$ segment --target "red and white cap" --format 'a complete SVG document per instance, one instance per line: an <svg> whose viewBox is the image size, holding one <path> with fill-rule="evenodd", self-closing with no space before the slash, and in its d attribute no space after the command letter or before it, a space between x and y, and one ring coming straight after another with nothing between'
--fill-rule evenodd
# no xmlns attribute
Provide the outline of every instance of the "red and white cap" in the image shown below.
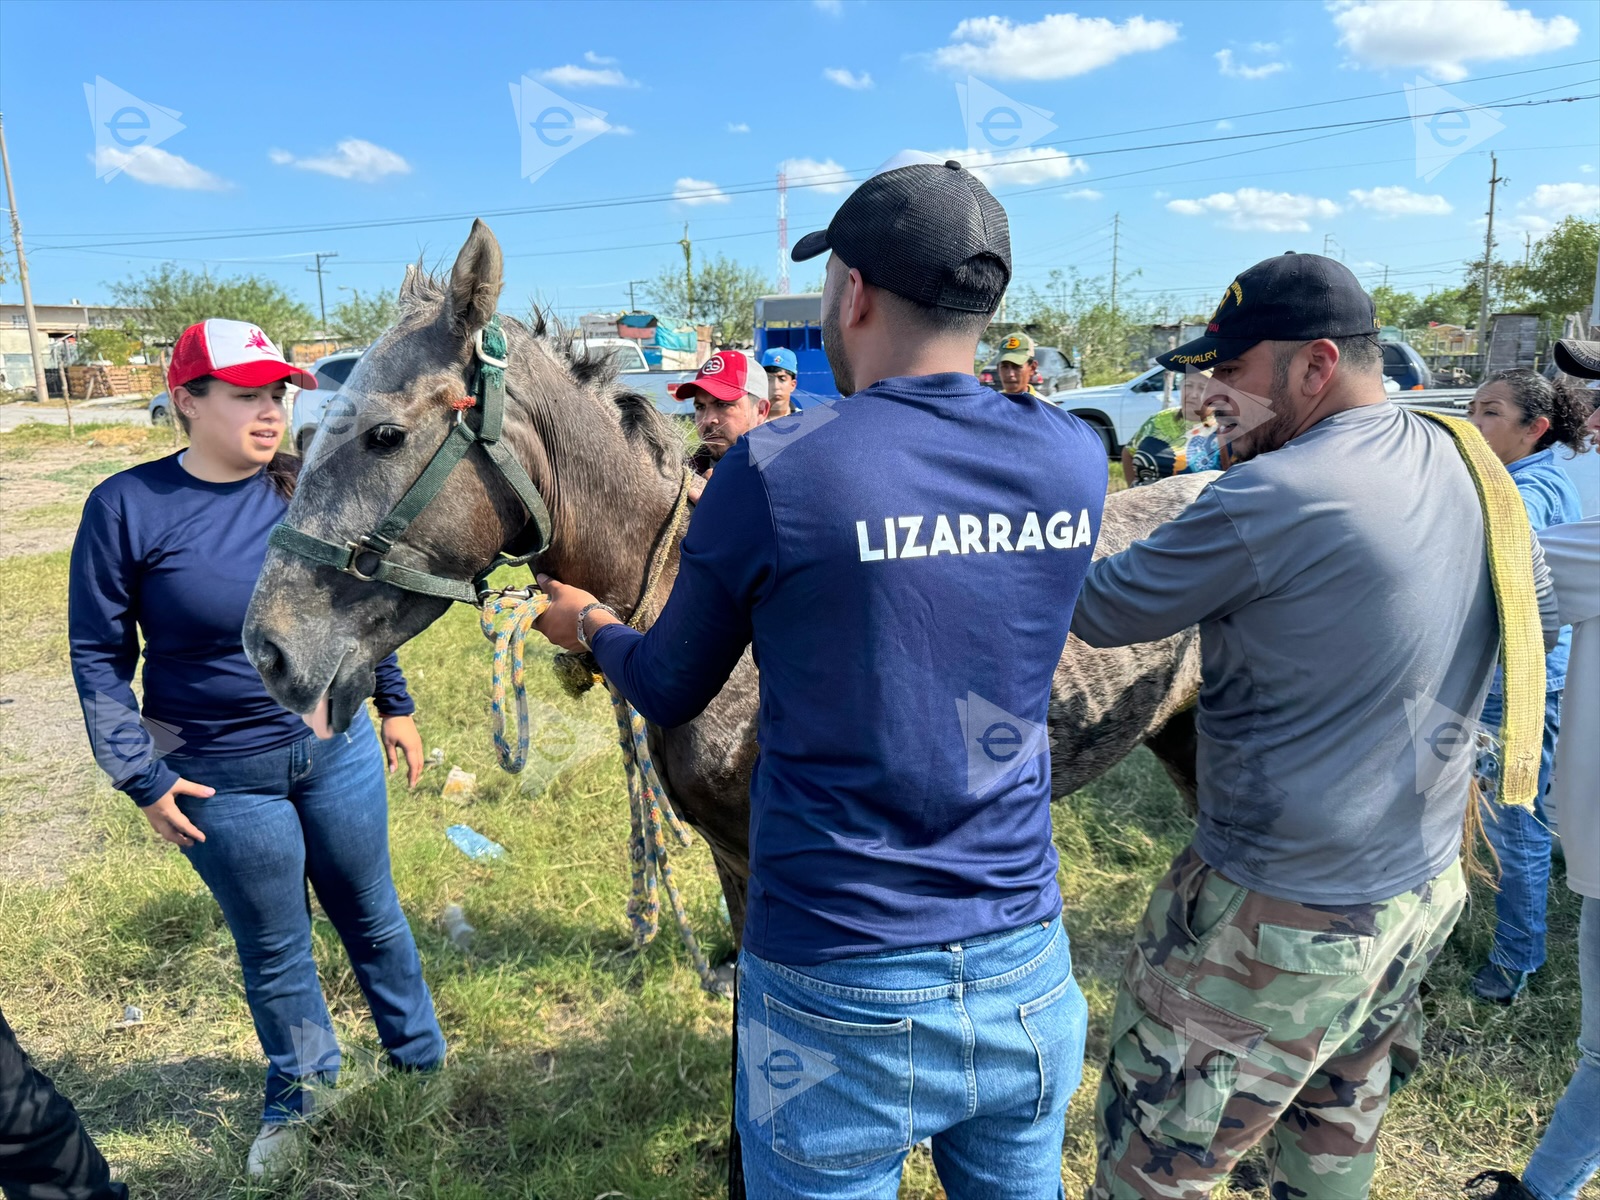
<svg viewBox="0 0 1600 1200"><path fill-rule="evenodd" d="M203 376L211 375L239 387L262 387L285 380L303 389L316 389L314 375L291 364L259 327L248 322L225 319L210 319L188 327L177 340L167 375L169 391Z"/></svg>
<svg viewBox="0 0 1600 1200"><path fill-rule="evenodd" d="M676 395L681 399L690 398L697 390L722 403L733 403L746 395L758 400L770 400L770 385L765 370L743 353L736 351L719 351L711 356L699 369L694 380L677 386Z"/></svg>

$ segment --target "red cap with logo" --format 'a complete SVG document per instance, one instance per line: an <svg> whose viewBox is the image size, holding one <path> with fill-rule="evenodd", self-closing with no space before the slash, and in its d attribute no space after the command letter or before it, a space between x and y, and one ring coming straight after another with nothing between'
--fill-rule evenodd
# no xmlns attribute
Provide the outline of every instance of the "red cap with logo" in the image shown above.
<svg viewBox="0 0 1600 1200"><path fill-rule="evenodd" d="M211 375L237 386L261 388L285 380L303 389L315 389L317 385L313 375L289 363L260 328L248 322L224 319L209 319L186 328L176 343L167 374L169 391L204 376Z"/></svg>
<svg viewBox="0 0 1600 1200"><path fill-rule="evenodd" d="M696 391L702 391L713 399L725 403L732 403L746 395L758 400L770 400L769 383L764 369L756 365L745 354L735 351L722 351L712 355L700 368L694 380L677 386L676 396L687 400Z"/></svg>

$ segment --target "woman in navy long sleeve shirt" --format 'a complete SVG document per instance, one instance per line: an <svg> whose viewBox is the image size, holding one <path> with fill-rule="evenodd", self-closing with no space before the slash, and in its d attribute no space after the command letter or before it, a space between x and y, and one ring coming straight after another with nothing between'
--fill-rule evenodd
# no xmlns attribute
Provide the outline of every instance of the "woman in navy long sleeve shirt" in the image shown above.
<svg viewBox="0 0 1600 1200"><path fill-rule="evenodd" d="M312 958L308 879L343 942L390 1059L403 1068L428 1069L442 1063L445 1047L412 935L398 901L390 872L384 758L392 770L403 752L413 785L423 765L411 698L393 655L378 670L375 696L384 750L365 723L324 740L270 697L241 647L245 612L264 559L269 531L282 518L294 486L293 462L276 454L283 435L286 380L314 388L315 381L286 362L261 331L248 323L213 319L190 328L178 342L168 380L175 414L191 438L188 450L117 474L96 487L87 501L72 555L69 603L70 658L95 758L165 839L179 846L218 901L238 948L252 1017L269 1063L262 1127L248 1158L252 1174L263 1174L298 1143L297 1119L310 1115L314 1097L307 1085L332 1082L340 1054ZM143 714L131 688L143 637Z"/></svg>

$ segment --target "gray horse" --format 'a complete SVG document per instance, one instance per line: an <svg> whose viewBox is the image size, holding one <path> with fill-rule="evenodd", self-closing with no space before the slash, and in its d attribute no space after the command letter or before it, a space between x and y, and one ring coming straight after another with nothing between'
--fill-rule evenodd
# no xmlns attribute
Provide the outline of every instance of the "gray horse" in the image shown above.
<svg viewBox="0 0 1600 1200"><path fill-rule="evenodd" d="M671 517L684 475L683 439L676 424L618 381L611 366L585 358L536 319L531 326L503 318L508 345L506 440L548 505L552 537L539 569L590 591L628 617L640 602L653 549ZM346 426L320 433L285 520L296 529L341 544L373 528L399 499L447 435L471 370L474 334L494 315L502 286L502 251L487 227L478 221L444 283L412 267L402 287L399 320L366 354L342 391L354 407ZM327 692L333 729L345 730L372 691L376 663L439 618L450 602L363 580L276 549L269 550L247 617L243 642L270 693L292 711L309 712ZM1199 686L1199 637L1192 628L1160 642L1101 651L1070 638L1055 674L1049 717L1054 796L1065 796L1104 772L1141 743L1149 744L1182 792L1193 798L1194 728L1190 706ZM742 929L748 871L749 779L756 752L757 678L748 652L705 713L681 728L650 728L653 755L677 811L711 846L736 933ZM474 450L389 555L391 562L469 581L503 549L527 544L526 513L485 456ZM1178 514L1197 495L1210 476L1188 476L1108 497L1096 556L1116 552ZM668 544L661 584L638 614L643 627L652 622L676 575L677 544Z"/></svg>

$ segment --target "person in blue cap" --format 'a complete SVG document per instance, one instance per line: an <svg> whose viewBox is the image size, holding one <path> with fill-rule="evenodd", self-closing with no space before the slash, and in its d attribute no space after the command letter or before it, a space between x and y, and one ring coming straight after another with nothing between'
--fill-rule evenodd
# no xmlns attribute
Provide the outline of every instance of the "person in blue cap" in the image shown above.
<svg viewBox="0 0 1600 1200"><path fill-rule="evenodd" d="M768 416L769 420L788 416L802 407L793 399L798 377L798 363L796 354L791 349L775 347L763 352L760 361L770 381L771 405Z"/></svg>

